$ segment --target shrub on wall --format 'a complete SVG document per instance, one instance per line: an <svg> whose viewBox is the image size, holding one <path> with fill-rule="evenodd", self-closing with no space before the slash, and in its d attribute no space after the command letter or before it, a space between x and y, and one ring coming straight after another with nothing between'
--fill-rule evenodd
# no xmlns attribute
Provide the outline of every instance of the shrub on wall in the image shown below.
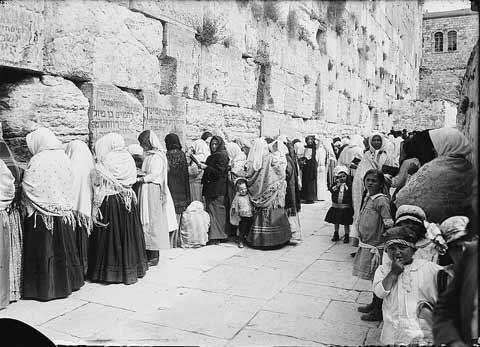
<svg viewBox="0 0 480 347"><path fill-rule="evenodd" d="M195 26L196 31L195 36L196 39L201 45L208 46L221 42L225 39L225 25L219 17L215 17L211 15L205 15L203 18L202 23Z"/></svg>
<svg viewBox="0 0 480 347"><path fill-rule="evenodd" d="M264 11L264 17L273 21L273 22L277 22L279 18L279 11L278 9L275 1L265 1L264 4L263 13Z"/></svg>

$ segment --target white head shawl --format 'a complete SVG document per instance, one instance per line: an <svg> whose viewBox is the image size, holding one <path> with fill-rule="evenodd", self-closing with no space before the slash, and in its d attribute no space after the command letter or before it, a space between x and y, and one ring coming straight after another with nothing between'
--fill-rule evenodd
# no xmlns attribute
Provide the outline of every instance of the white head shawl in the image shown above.
<svg viewBox="0 0 480 347"><path fill-rule="evenodd" d="M130 154L126 151L124 139L121 135L114 133L109 133L98 140L95 144L95 151L97 159L96 169L104 176L116 184L120 184L124 187L129 187L136 182L137 172L134 160Z"/></svg>
<svg viewBox="0 0 480 347"><path fill-rule="evenodd" d="M468 140L463 133L461 133L458 129L445 127L442 128L431 130L429 132L430 137L438 156L460 156L467 157L471 152L471 146Z"/></svg>
<svg viewBox="0 0 480 347"><path fill-rule="evenodd" d="M144 151L142 147L138 144L132 144L127 147L128 152L133 156L133 155L137 155L142 156L144 153Z"/></svg>
<svg viewBox="0 0 480 347"><path fill-rule="evenodd" d="M53 220L52 216L60 216L65 217L67 222L73 222L73 216L72 211L73 205L72 196L73 174L71 162L63 150L60 142L50 130L45 128L39 128L26 136L27 145L33 155L25 172L22 184L28 216L31 216L35 212L40 213L47 229L53 230Z"/></svg>
<svg viewBox="0 0 480 347"><path fill-rule="evenodd" d="M282 141L277 140L268 145L269 152L270 151L280 163L285 164L287 163L286 154L288 154L288 149Z"/></svg>
<svg viewBox="0 0 480 347"><path fill-rule="evenodd" d="M159 139L157 135L151 130L149 132L149 140L153 150L161 151L164 148L162 143Z"/></svg>
<svg viewBox="0 0 480 347"><path fill-rule="evenodd" d="M62 149L62 145L60 141L59 141L51 130L44 127L42 127L28 134L26 137L27 146L32 154L33 156L45 150Z"/></svg>
<svg viewBox="0 0 480 347"><path fill-rule="evenodd" d="M200 139L194 141L192 147L195 152L195 156L199 162L205 162L207 158L210 154L210 150L208 145L204 140Z"/></svg>
<svg viewBox="0 0 480 347"><path fill-rule="evenodd" d="M250 151L247 160L247 165L249 173L251 170L256 171L261 170L264 156L269 153L269 148L267 143L263 137L259 137L261 138L256 139Z"/></svg>
<svg viewBox="0 0 480 347"><path fill-rule="evenodd" d="M349 146L354 147L352 146L357 146L364 150L365 148L362 136L355 134L357 135L353 135L350 140Z"/></svg>
<svg viewBox="0 0 480 347"><path fill-rule="evenodd" d="M75 140L67 144L65 151L67 155L71 160L73 172L73 186L72 190L73 198L73 208L78 224L86 227L89 231L92 225L91 220L92 203L93 195L91 177L91 171L95 168L95 163L92 155L87 145L83 141Z"/></svg>
<svg viewBox="0 0 480 347"><path fill-rule="evenodd" d="M245 161L246 159L245 153L244 153L238 145L234 142L229 142L225 145L230 161L230 163L240 162L241 161Z"/></svg>

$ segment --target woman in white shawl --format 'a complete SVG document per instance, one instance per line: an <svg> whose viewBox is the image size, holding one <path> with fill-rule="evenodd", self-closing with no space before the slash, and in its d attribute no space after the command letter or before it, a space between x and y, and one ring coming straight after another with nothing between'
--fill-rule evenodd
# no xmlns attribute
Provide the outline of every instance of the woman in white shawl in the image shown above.
<svg viewBox="0 0 480 347"><path fill-rule="evenodd" d="M84 274L86 274L88 262L88 237L93 226L91 215L93 195L93 191L91 181L91 173L95 166L93 157L87 145L83 141L75 140L68 144L65 150L66 154L71 160L73 172L73 186L72 190L73 198L73 211L76 221L76 227L75 231L78 253L84 270Z"/></svg>
<svg viewBox="0 0 480 347"><path fill-rule="evenodd" d="M96 166L92 173L92 181L94 189L94 195L92 216L95 223L89 241L88 270L87 274L89 279L96 282L132 284L145 275L148 266L143 232L141 223L137 211L136 196L132 188L137 178L137 172L134 160L126 149L123 137L118 134L110 133L99 139L95 144Z"/></svg>
<svg viewBox="0 0 480 347"><path fill-rule="evenodd" d="M339 156L338 161L338 166L344 166L349 168L349 173L353 178L355 175L355 173L358 163L355 163L354 160L360 162L363 157L365 147L363 143L363 138L359 135L353 135L348 145L344 148Z"/></svg>
<svg viewBox="0 0 480 347"><path fill-rule="evenodd" d="M167 180L167 176L168 164L166 156L160 149L160 141L153 131L146 130L139 135L138 140L145 153L142 170L146 175L138 180L141 184L139 196L140 217L145 237L145 241L147 253L147 258L150 266L157 266L159 259L159 249L170 249L168 221L166 210L167 194L169 194Z"/></svg>
<svg viewBox="0 0 480 347"><path fill-rule="evenodd" d="M284 207L287 182L286 181L286 175L287 159L285 155L287 150L283 144L277 141L268 146L264 138L259 138L255 142L249 154L247 161L247 166L248 188L254 208L252 231L247 235L247 240L253 247L270 247L283 245L289 242L291 237L290 225Z"/></svg>
<svg viewBox="0 0 480 347"><path fill-rule="evenodd" d="M317 167L317 201L324 201L328 199L329 195L327 184L327 174L326 170L327 156L327 151L323 143L324 139L317 136L315 137L316 145L316 154L318 166Z"/></svg>
<svg viewBox="0 0 480 347"><path fill-rule="evenodd" d="M236 180L241 177L245 177L246 173L245 170L246 156L237 143L233 142L226 142L225 146L229 159L227 189L227 193L228 199L225 203L227 211L230 211L231 205L234 199L236 193L235 184ZM228 234L232 237L235 233L235 226L230 223L230 213L227 213L227 224L226 229Z"/></svg>
<svg viewBox="0 0 480 347"><path fill-rule="evenodd" d="M354 177L352 187L352 197L354 212L354 223L352 229L351 236L357 239L357 232L355 226L360 209L362 201L363 194L365 190L364 183L364 175L368 170L373 169L381 170L383 165L392 165L392 160L385 148L386 140L381 133L373 133L369 138L369 151L364 154L362 159L359 164Z"/></svg>
<svg viewBox="0 0 480 347"><path fill-rule="evenodd" d="M187 155L187 163L189 160L189 168L188 166L190 189L191 197L192 201L202 201L202 183L203 171L191 157L193 157L198 162L205 162L210 153L208 145L204 140L200 139L194 141L191 147L190 151L190 155Z"/></svg>
<svg viewBox="0 0 480 347"><path fill-rule="evenodd" d="M22 184L23 192L23 203L26 208L26 216L24 224L24 259L23 298L36 299L42 301L66 297L74 291L79 289L84 283L83 269L77 251L74 231L75 221L73 211L72 189L74 176L70 159L66 155L60 142L48 128L40 128L26 136L27 145L33 156L25 172Z"/></svg>
<svg viewBox="0 0 480 347"><path fill-rule="evenodd" d="M15 179L12 173L6 165L3 160L0 160L0 248L0 309L5 308L10 302L18 299L15 294L19 289L11 285L19 282L20 278L15 278L16 272L12 271L14 260L12 256L12 234L21 234L21 227L18 210L12 206L15 195ZM21 252L21 249L17 250Z"/></svg>

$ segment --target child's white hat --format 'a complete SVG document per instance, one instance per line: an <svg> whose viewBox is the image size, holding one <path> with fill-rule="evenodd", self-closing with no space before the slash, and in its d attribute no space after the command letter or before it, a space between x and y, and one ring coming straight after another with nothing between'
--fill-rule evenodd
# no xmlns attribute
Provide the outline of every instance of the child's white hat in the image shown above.
<svg viewBox="0 0 480 347"><path fill-rule="evenodd" d="M347 167L342 165L338 165L340 166L336 166L334 170L334 175L337 176L341 173L343 172L344 173L347 175L349 174L349 171Z"/></svg>

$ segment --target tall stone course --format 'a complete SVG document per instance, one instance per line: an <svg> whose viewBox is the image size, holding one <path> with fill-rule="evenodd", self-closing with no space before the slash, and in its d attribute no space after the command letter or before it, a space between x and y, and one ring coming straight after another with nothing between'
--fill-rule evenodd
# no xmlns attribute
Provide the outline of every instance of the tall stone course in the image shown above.
<svg viewBox="0 0 480 347"><path fill-rule="evenodd" d="M198 137L203 130L218 128L229 137L287 134L292 137L301 137L314 132L328 136L370 132L373 128L389 130L394 120L388 111L397 99L416 99L420 53L421 3L416 1L344 2L316 1L175 1L171 0L89 1L75 0L42 2L42 7L28 9L26 1L9 1L10 11L28 11L29 16L37 16L38 45L43 53L41 59L19 60L14 65L0 53L0 66L33 70L45 75L53 75L76 89L76 94L89 101L89 107L82 109L78 116L90 127L89 135L92 142L103 130L96 129L98 100L82 86L85 97L76 85L104 86L136 107L143 120L123 130L128 139L134 139L140 130L152 126L145 119L151 99L162 113L158 134L178 129L178 124L186 124L183 133L186 141ZM211 22L221 32L215 44L202 43L201 26ZM2 122L11 122L10 111L0 109ZM171 105L173 98L186 106L183 113ZM24 104L35 103L35 99L27 93L22 96ZM18 20L20 26L31 17L26 15ZM8 90L15 90L22 82L15 82ZM58 134L64 137L64 130L56 128Z"/></svg>

